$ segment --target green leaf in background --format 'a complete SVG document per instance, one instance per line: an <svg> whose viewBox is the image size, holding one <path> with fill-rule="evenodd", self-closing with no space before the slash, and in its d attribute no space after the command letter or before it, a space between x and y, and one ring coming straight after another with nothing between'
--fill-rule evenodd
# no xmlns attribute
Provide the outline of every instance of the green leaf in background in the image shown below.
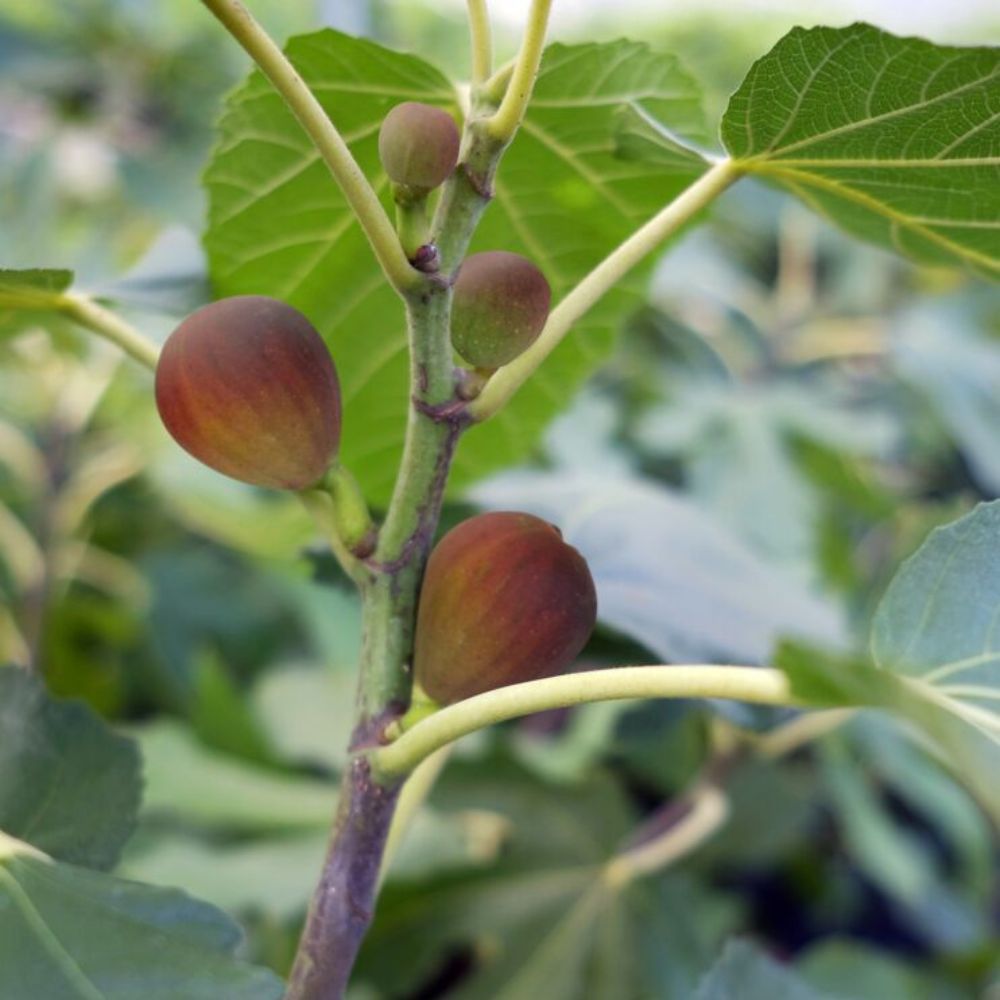
<svg viewBox="0 0 1000 1000"><path fill-rule="evenodd" d="M0 668L0 831L24 841L62 861L101 869L113 867L134 827L142 791L141 762L134 741L116 734L84 704L51 700L39 679L17 668Z"/></svg>
<svg viewBox="0 0 1000 1000"><path fill-rule="evenodd" d="M845 28L795 28L755 64L731 100L721 125L724 144L743 170L794 193L822 215L853 234L929 265L964 263L997 281L1000 273L1000 48L963 48L939 46L918 38L900 38L860 22Z"/></svg>
<svg viewBox="0 0 1000 1000"><path fill-rule="evenodd" d="M813 987L838 1000L887 1000L893 998L912 1000L966 1000L969 995L908 957L907 961L888 953L884 953L854 941L833 938L814 946L798 961L796 969Z"/></svg>
<svg viewBox="0 0 1000 1000"><path fill-rule="evenodd" d="M331 782L265 769L201 746L184 727L163 720L137 731L146 764L147 788L143 813L178 817L200 825L216 825L223 829L255 832L327 829L333 816L336 796L336 786Z"/></svg>
<svg viewBox="0 0 1000 1000"><path fill-rule="evenodd" d="M225 996L245 1000L278 1000L283 986L273 973L244 964L233 956L242 934L220 911L176 891L152 888L57 862L22 842L0 833L0 996L50 1000L156 1000L219 1000Z"/></svg>
<svg viewBox="0 0 1000 1000"><path fill-rule="evenodd" d="M822 644L836 645L843 640L843 625L838 609L809 591L795 576L763 561L707 510L653 481L623 475L613 480L594 473L564 470L554 472L514 471L491 479L471 492L474 500L491 509L524 509L557 524L567 540L584 554L597 586L599 619L669 662L717 662L766 663L779 636L792 633Z"/></svg>
<svg viewBox="0 0 1000 1000"><path fill-rule="evenodd" d="M220 140L205 176L210 208L206 246L216 294L267 293L290 302L308 315L330 344L344 387L345 422L342 455L375 503L387 500L402 444L407 396L406 342L402 306L384 280L342 196L297 123L262 76L256 72L228 101L220 126ZM622 42L552 47L546 52L525 126L502 163L495 193L476 240L476 249L504 249L530 255L546 274L558 299L627 235L696 176L700 166L668 175L657 164L627 163L616 155L616 110L630 103L695 139L704 135L697 88L672 57L654 54L642 43ZM381 194L388 186L377 157L377 132L384 116L397 102L416 100L456 110L457 97L450 82L422 60L329 30L291 40L287 53L347 139L358 162ZM457 455L452 489L525 455L543 427L609 350L617 319L636 300L622 289L612 294L574 333L499 417L473 430Z"/></svg>
<svg viewBox="0 0 1000 1000"><path fill-rule="evenodd" d="M822 742L818 750L822 775L840 826L846 852L866 875L886 893L911 906L916 906L938 886L933 856L922 839L904 825L895 822L862 763L851 755L845 741L835 734Z"/></svg>
<svg viewBox="0 0 1000 1000"><path fill-rule="evenodd" d="M728 944L721 958L700 984L692 1000L822 1000L823 995L818 993L801 980L793 970L784 967L745 941L733 941Z"/></svg>
<svg viewBox="0 0 1000 1000"><path fill-rule="evenodd" d="M11 309L40 309L50 307L71 285L74 277L72 271L61 269L32 269L20 270L0 269L0 311Z"/></svg>
<svg viewBox="0 0 1000 1000"><path fill-rule="evenodd" d="M1000 341L983 334L980 318L957 302L941 305L924 302L921 307L909 309L895 321L891 344L892 358L900 375L927 397L964 457L977 484L992 497L1000 495L1000 382Z"/></svg>
<svg viewBox="0 0 1000 1000"><path fill-rule="evenodd" d="M438 808L498 812L507 822L507 834L496 864L434 878L388 885L381 901L374 928L364 947L358 971L359 981L372 983L389 996L402 995L435 974L435 969L458 949L468 948L472 962L470 973L447 994L455 1000L511 1000L543 996L550 1000L577 1000L688 996L738 913L727 897L679 876L655 877L621 884L605 877L605 867L630 831L630 816L619 789L608 776L593 773L582 786L568 787L539 782L502 759L492 759L475 765L454 761L431 797Z"/></svg>
<svg viewBox="0 0 1000 1000"><path fill-rule="evenodd" d="M894 578L880 604L873 623L872 654L877 665L918 682L921 690L931 687L941 703L1000 742L997 705L1000 700L1000 500L978 506L975 511L953 523L933 531L915 555L906 562Z"/></svg>
<svg viewBox="0 0 1000 1000"><path fill-rule="evenodd" d="M894 577L874 617L871 645L872 663L827 656L820 652L788 644L778 651L777 664L788 672L795 694L810 703L866 705L888 709L912 725L938 752L975 794L996 822L1000 823L1000 784L995 780L1000 764L1000 572L1000 500L978 506L973 512L949 525L936 529Z"/></svg>
<svg viewBox="0 0 1000 1000"><path fill-rule="evenodd" d="M887 413L842 402L832 388L817 383L808 387L745 386L687 381L678 385L668 402L650 409L636 425L637 441L652 454L676 456L684 463L686 490L760 553L807 576L816 562L822 495L797 462L793 444L806 441L846 455L879 457L887 455L897 435Z"/></svg>

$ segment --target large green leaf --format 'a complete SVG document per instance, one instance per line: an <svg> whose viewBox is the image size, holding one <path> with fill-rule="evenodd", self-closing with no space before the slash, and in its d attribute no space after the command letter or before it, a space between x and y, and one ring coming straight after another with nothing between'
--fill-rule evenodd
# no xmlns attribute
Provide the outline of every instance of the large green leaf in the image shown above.
<svg viewBox="0 0 1000 1000"><path fill-rule="evenodd" d="M871 645L872 662L829 657L815 651L786 646L777 659L789 675L797 695L813 703L868 705L890 709L913 726L971 788L996 821L1000 824L1000 784L996 781L1000 755L1000 500L977 507L971 514L933 532L921 548L902 567L890 585L875 615Z"/></svg>
<svg viewBox="0 0 1000 1000"><path fill-rule="evenodd" d="M59 863L21 842L0 833L0 996L50 1000L156 1000L218 1000L227 996L244 1000L278 1000L283 987L274 974L239 962L233 955L241 933L222 913L175 890L156 889Z"/></svg>
<svg viewBox="0 0 1000 1000"><path fill-rule="evenodd" d="M61 860L97 868L111 868L134 827L141 794L141 763L134 742L116 734L84 704L51 700L39 679L19 669L1 668L0 673L0 830L28 843Z"/></svg>
<svg viewBox="0 0 1000 1000"><path fill-rule="evenodd" d="M1000 273L1000 48L938 46L921 39L897 37L863 23L843 28L794 29L757 62L731 100L722 122L723 143L746 171L786 189L849 232L928 264L964 263L997 280Z"/></svg>
<svg viewBox="0 0 1000 1000"><path fill-rule="evenodd" d="M401 447L408 393L405 332L401 305L384 280L339 191L295 120L258 72L229 98L220 128L221 139L206 173L210 223L205 241L216 294L263 293L286 299L309 315L331 345L344 387L345 423L343 455L376 503L387 499ZM553 47L547 50L525 126L501 165L493 203L486 214L475 247L515 250L530 256L543 268L558 298L646 218L697 175L700 165L669 175L655 164L625 162L616 156L616 110L630 103L700 139L703 132L697 89L673 58L652 53L642 43L621 42ZM287 53L346 138L359 163L383 197L388 185L377 158L377 132L385 113L399 101L416 100L455 109L457 99L450 83L436 70L416 58L329 30L291 40ZM621 288L581 325L500 416L472 432L457 454L455 486L523 456L543 426L608 351L618 316L634 299Z"/></svg>

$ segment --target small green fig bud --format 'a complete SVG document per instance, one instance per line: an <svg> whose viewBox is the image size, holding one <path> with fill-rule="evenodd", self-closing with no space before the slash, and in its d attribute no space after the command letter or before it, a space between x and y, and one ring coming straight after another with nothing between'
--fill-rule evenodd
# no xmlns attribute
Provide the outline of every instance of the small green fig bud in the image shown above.
<svg viewBox="0 0 1000 1000"><path fill-rule="evenodd" d="M406 102L393 108L383 121L379 135L379 155L386 173L393 182L424 192L434 189L444 182L453 171L458 161L460 138L458 127L450 114L439 108L416 102Z"/></svg>
<svg viewBox="0 0 1000 1000"><path fill-rule="evenodd" d="M534 679L562 671L572 663L587 642L596 621L596 591L587 564L578 551L564 542L558 528L528 513L498 512L478 515L457 526L444 537L430 555L419 600L414 659L415 679L433 700L446 704L506 685Z"/></svg>
<svg viewBox="0 0 1000 1000"><path fill-rule="evenodd" d="M513 360L537 339L547 320L551 299L550 286L541 271L529 260L517 254L503 251L491 251L472 255L462 263L454 287L451 324L452 343L459 355L474 368L491 371Z"/></svg>
<svg viewBox="0 0 1000 1000"><path fill-rule="evenodd" d="M189 315L168 338L156 368L155 393L159 414L172 437L193 456L220 473L254 485L302 490L322 478L339 447L341 417L340 390L334 364L323 340L305 316L284 302L262 296L237 296L213 302Z"/></svg>

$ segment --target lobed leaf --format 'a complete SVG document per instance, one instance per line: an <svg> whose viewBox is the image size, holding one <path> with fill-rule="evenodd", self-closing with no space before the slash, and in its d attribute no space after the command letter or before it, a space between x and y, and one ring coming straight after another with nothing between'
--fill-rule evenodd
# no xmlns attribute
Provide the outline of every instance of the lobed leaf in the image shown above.
<svg viewBox="0 0 1000 1000"><path fill-rule="evenodd" d="M1000 274L1000 48L939 46L918 38L898 37L861 22L844 28L795 28L755 64L729 103L722 124L723 144L744 170L796 195L819 213L856 236L930 265L962 263L997 281Z"/></svg>

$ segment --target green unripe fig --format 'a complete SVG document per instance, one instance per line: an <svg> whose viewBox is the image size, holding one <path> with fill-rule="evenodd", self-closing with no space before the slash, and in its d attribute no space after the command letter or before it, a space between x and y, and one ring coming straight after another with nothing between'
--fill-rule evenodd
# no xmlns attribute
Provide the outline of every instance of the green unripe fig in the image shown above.
<svg viewBox="0 0 1000 1000"><path fill-rule="evenodd" d="M427 695L445 705L499 687L554 674L568 668L586 644L596 622L596 592L588 566L578 551L564 542L558 528L534 516L516 512L495 512L476 516L455 527L435 547L428 562L419 601L414 658L415 677Z"/></svg>
<svg viewBox="0 0 1000 1000"><path fill-rule="evenodd" d="M439 186L449 177L457 164L460 144L459 130L453 118L443 109L416 102L405 102L393 108L382 122L378 140L380 160L390 179L397 184L425 193Z"/></svg>
<svg viewBox="0 0 1000 1000"><path fill-rule="evenodd" d="M517 254L503 251L490 251L471 255L462 263L454 287L451 323L452 343L459 355L474 368L491 371L513 360L537 339L547 320L551 299L550 286L541 271L529 260Z"/></svg>
<svg viewBox="0 0 1000 1000"><path fill-rule="evenodd" d="M218 472L254 485L298 490L311 486L323 476L340 446L341 400L337 373L326 345L307 318L284 302L262 296L237 296L216 301L193 312L169 335L156 368L155 392L158 411L169 433L186 451Z"/></svg>

